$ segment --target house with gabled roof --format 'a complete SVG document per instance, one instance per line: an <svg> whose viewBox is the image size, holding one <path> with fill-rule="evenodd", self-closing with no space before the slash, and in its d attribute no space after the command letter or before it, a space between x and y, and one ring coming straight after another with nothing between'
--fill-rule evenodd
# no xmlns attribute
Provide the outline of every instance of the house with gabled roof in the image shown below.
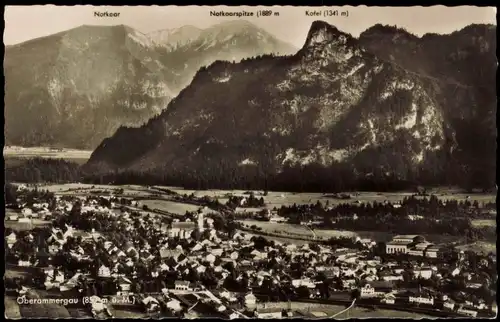
<svg viewBox="0 0 500 322"><path fill-rule="evenodd" d="M387 293L383 294L381 299L381 303L388 304L395 304L395 300L396 298L394 294L392 293Z"/></svg>
<svg viewBox="0 0 500 322"><path fill-rule="evenodd" d="M160 310L160 305L159 301L155 298L151 296L146 296L142 301L143 304L146 308L147 312L155 312Z"/></svg>
<svg viewBox="0 0 500 322"><path fill-rule="evenodd" d="M52 268L45 271L46 277L44 285L45 285L46 289L56 288L60 286L60 284L64 282L65 280L65 276L63 271L56 269Z"/></svg>
<svg viewBox="0 0 500 322"><path fill-rule="evenodd" d="M413 292L413 294L409 294L408 299L409 303L423 304L434 305L434 297L430 294L419 291L417 292Z"/></svg>
<svg viewBox="0 0 500 322"><path fill-rule="evenodd" d="M175 290L190 291L194 290L193 289L191 286L189 281L184 281L178 280L174 282L174 286Z"/></svg>
<svg viewBox="0 0 500 322"><path fill-rule="evenodd" d="M13 232L7 236L6 239L7 244L9 248L13 248L12 247L15 243L17 241L17 237L15 233Z"/></svg>
<svg viewBox="0 0 500 322"><path fill-rule="evenodd" d="M360 292L360 296L363 297L369 298L370 297L379 297L384 295L385 294L390 293L394 291L394 285L392 282L382 281L372 281L370 282L365 282L363 286L361 287Z"/></svg>
<svg viewBox="0 0 500 322"><path fill-rule="evenodd" d="M100 266L98 270L98 276L101 277L110 277L111 275L111 271L108 267L103 264L103 265Z"/></svg>
<svg viewBox="0 0 500 322"><path fill-rule="evenodd" d="M201 243L203 245L209 247L213 247L217 245L208 239L204 239Z"/></svg>
<svg viewBox="0 0 500 322"><path fill-rule="evenodd" d="M429 267L422 267L418 268L414 268L413 270L413 274L415 278L419 278L430 279L433 273L433 270Z"/></svg>
<svg viewBox="0 0 500 322"><path fill-rule="evenodd" d="M129 279L124 276L119 276L117 280L117 283L119 290L117 293L117 295L125 295L130 294L132 283Z"/></svg>
<svg viewBox="0 0 500 322"><path fill-rule="evenodd" d="M252 255L254 259L258 260L267 258L267 252L262 252L256 249L254 249L250 254Z"/></svg>
<svg viewBox="0 0 500 322"><path fill-rule="evenodd" d="M190 250L193 251L198 251L203 249L205 245L201 244L203 243L197 242L195 246Z"/></svg>
<svg viewBox="0 0 500 322"><path fill-rule="evenodd" d="M245 306L250 307L254 307L256 305L257 299L255 295L251 292L249 292L244 296L244 300Z"/></svg>

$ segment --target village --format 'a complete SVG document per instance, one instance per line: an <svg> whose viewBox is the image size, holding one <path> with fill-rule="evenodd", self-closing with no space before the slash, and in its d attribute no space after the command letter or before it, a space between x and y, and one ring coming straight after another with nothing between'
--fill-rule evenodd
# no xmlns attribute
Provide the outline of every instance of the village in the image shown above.
<svg viewBox="0 0 500 322"><path fill-rule="evenodd" d="M422 313L431 316L458 317L496 317L496 254L481 255L427 242L425 235L394 235L392 241L385 243L367 238L339 238L328 243L309 242L304 244L284 243L245 231L234 216L218 213L205 206L181 216L147 210L134 201L114 195L62 196L18 186L16 202L9 205L14 211L7 211L5 222L17 222L22 229L5 228L6 292L19 307L21 316L40 316L42 307L50 317L91 317L100 318L123 317L215 317L228 319L245 318L322 317L306 309L292 309L293 303L334 304L348 309L354 305L374 310L383 309ZM270 212L273 222L285 222L284 218ZM37 220L51 223L43 226L34 226ZM338 312L334 312L323 317L335 317Z"/></svg>

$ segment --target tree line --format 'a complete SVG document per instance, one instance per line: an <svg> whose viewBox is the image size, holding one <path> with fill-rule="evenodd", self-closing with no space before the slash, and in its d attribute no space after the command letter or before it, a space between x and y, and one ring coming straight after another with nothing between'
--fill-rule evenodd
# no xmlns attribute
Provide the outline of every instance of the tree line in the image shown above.
<svg viewBox="0 0 500 322"><path fill-rule="evenodd" d="M421 170L403 177L384 173L380 171L375 171L369 175L363 175L357 174L354 167L343 164L337 164L327 167L317 164L311 164L301 167L285 166L280 173L272 173L265 165L235 167L222 161L216 166L193 164L166 167L164 171L108 171L92 168L92 171L75 163L61 159L33 158L22 163L6 167L6 181L30 183L58 183L81 182L95 184L122 184L167 185L182 186L188 189L238 189L301 192L379 191L391 191L412 190L419 185L431 186L456 185L467 190L478 188L488 191L492 188L490 180L484 181L475 179L468 180L469 174L462 175L446 173L437 173Z"/></svg>
<svg viewBox="0 0 500 322"><path fill-rule="evenodd" d="M430 234L467 237L470 241L481 240L492 240L496 238L496 227L475 227L471 219L489 218L477 201L440 200L434 195L427 198L421 198L414 196L404 198L401 203L395 204L388 202L381 203L377 202L357 204L343 203L333 206L319 202L309 205L301 205L283 206L277 210L279 215L288 218L290 223L301 224L299 223L321 217L321 223L315 225L323 229L339 229L355 231L386 231L401 234ZM490 208L491 204L484 204L485 208Z"/></svg>

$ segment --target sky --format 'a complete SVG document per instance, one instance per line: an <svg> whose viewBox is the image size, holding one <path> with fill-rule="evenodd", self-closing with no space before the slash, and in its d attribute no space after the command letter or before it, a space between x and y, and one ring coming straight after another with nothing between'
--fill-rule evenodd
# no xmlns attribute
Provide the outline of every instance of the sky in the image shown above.
<svg viewBox="0 0 500 322"><path fill-rule="evenodd" d="M40 5L36 6L6 6L4 17L5 21L4 44L10 45L45 36L84 25L127 25L143 33L159 30L176 28L186 25L192 25L202 29L224 21L245 19L266 30L280 39L288 42L297 47L302 47L312 22L316 20L323 20L356 37L363 31L378 23L402 27L416 35L421 36L426 33L449 33L462 28L472 23L483 23L496 24L496 8L467 6L453 7L438 6L428 7L369 7L365 6L319 7L296 7L288 6L256 7L240 6L234 7L218 6L71 6ZM211 17L209 11L239 11L256 12L263 9L279 12L279 16L254 17ZM347 12L349 16L321 17L306 16L306 10L337 10L341 12ZM120 12L119 17L109 17L103 18L94 16L95 11Z"/></svg>

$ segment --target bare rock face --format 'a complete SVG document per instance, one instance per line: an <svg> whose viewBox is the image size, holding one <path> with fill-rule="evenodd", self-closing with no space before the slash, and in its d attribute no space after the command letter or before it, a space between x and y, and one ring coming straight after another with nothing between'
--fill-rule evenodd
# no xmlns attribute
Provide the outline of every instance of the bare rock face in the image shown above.
<svg viewBox="0 0 500 322"><path fill-rule="evenodd" d="M87 165L125 171L161 173L167 178L179 178L187 176L210 177L215 181L225 181L228 173L239 179L249 175L265 178L277 176L293 169L323 169L319 172L348 166L351 173L361 177L379 174L394 176L406 180L419 175L420 170L427 173L441 169L453 159L455 151L460 150L460 143L455 138L458 132L450 120L450 114L444 105L453 97L442 93L450 88L441 86L442 80L427 73L423 74L404 65L395 62L373 49L363 36L359 40L323 22L313 22L304 45L295 55L284 57L265 56L236 63L218 61L198 72L190 85L177 96L163 113L138 130L123 128L97 148ZM127 142L146 142L136 149L126 149ZM310 175L306 180L323 180Z"/></svg>

